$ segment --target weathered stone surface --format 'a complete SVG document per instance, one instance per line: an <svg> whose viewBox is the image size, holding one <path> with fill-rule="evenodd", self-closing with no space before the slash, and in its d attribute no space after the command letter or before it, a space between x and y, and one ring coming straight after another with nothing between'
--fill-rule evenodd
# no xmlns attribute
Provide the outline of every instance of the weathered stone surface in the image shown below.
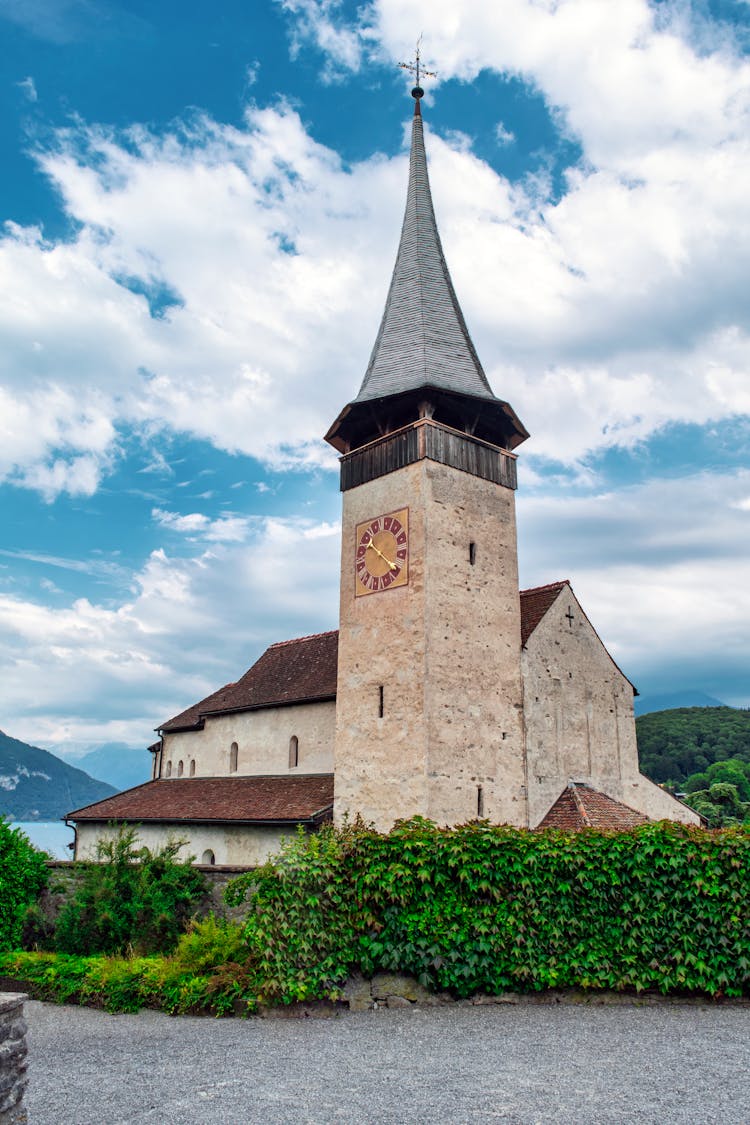
<svg viewBox="0 0 750 1125"><path fill-rule="evenodd" d="M393 996L400 996L411 1002L428 1003L433 999L433 995L412 977L403 974L389 973L377 973L372 979L370 989L372 997L376 999L383 999Z"/></svg>
<svg viewBox="0 0 750 1125"><path fill-rule="evenodd" d="M27 1026L23 1016L23 1003L28 997L23 993L0 993L0 1125L23 1125L27 1119L22 1102L27 1083L26 1072L27 1066L26 1061L27 1051L26 1038Z"/></svg>
<svg viewBox="0 0 750 1125"><path fill-rule="evenodd" d="M335 763L334 819L359 813L385 831L399 818L421 814L441 824L463 823L479 814L499 823L526 824L520 660L520 602L518 584L513 490L425 459L343 493L342 563ZM370 518L409 508L409 584L360 597L354 597L356 527ZM379 687L383 686L383 715L379 714ZM476 547L472 564L469 545Z"/></svg>
<svg viewBox="0 0 750 1125"><path fill-rule="evenodd" d="M409 1000L402 996L398 995L390 995L385 998L385 1004L389 1009L402 1008L409 1008L413 1005Z"/></svg>
<svg viewBox="0 0 750 1125"><path fill-rule="evenodd" d="M370 1009L372 1005L371 981L367 980L360 974L356 974L347 981L343 991L343 996L349 1006L349 1011L361 1011Z"/></svg>

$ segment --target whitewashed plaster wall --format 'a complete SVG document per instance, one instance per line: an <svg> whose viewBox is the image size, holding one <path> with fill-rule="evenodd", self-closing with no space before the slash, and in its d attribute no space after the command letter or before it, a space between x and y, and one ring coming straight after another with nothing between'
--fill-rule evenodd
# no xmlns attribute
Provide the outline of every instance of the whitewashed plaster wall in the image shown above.
<svg viewBox="0 0 750 1125"><path fill-rule="evenodd" d="M170 839L185 840L178 853L180 860L193 856L195 862L202 863L207 849L212 852L216 864L253 866L261 864L278 851L283 837L295 835L295 827L283 828L246 825L145 824L137 826L138 844L154 851L164 847ZM118 829L95 823L78 823L76 860L96 860L97 841L112 838Z"/></svg>
<svg viewBox="0 0 750 1125"><path fill-rule="evenodd" d="M167 778L167 764L171 762L171 778L178 776L178 762L183 761L183 776L190 777L190 762L195 761L195 777L230 776L230 754L232 742L236 742L238 747L237 775L277 775L296 772L304 774L333 773L333 758L335 719L335 701L266 708L206 718L204 730L165 734L161 778ZM290 739L295 735L298 740L298 767L290 770L289 761Z"/></svg>
<svg viewBox="0 0 750 1125"><path fill-rule="evenodd" d="M697 825L699 817L639 773L632 686L612 660L569 587L565 588L532 634L522 655L530 828L538 824L570 780L584 780L611 797L653 819L667 818Z"/></svg>

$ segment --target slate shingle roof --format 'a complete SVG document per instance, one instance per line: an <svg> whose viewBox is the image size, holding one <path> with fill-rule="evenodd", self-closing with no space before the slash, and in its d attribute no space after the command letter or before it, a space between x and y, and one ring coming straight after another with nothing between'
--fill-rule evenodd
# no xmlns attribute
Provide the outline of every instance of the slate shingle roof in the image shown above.
<svg viewBox="0 0 750 1125"><path fill-rule="evenodd" d="M333 802L333 774L295 775L278 776L185 778L152 781L67 814L77 821L174 822L311 823L330 819Z"/></svg>
<svg viewBox="0 0 750 1125"><path fill-rule="evenodd" d="M428 386L494 400L492 392L470 337L452 283L441 245L431 197L420 108L417 100L413 120L407 200L397 256L383 317L365 376L355 402L371 400Z"/></svg>
<svg viewBox="0 0 750 1125"><path fill-rule="evenodd" d="M649 823L649 818L595 789L581 782L570 782L539 824L538 829L553 828L571 831L575 831L587 828L616 830L620 831L643 824Z"/></svg>

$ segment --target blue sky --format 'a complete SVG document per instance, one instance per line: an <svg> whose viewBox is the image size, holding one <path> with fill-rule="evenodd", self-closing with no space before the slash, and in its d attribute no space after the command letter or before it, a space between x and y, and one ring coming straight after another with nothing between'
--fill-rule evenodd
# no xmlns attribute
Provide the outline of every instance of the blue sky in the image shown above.
<svg viewBox="0 0 750 1125"><path fill-rule="evenodd" d="M0 240L0 647L4 693L0 724L11 735L54 748L117 741L147 745L153 726L244 670L269 642L336 626L339 499L335 458L320 437L361 382L385 298L405 199L410 81L395 63L411 56L419 32L432 78L425 104L433 192L448 262L472 335L496 393L511 401L533 436L522 448L518 502L521 579L526 586L568 577L613 654L644 695L693 688L748 707L750 468L750 4L580 0L434 1L428 24L417 0L377 0L368 6L322 0L143 4L74 0L0 0L0 216L5 223Z"/></svg>

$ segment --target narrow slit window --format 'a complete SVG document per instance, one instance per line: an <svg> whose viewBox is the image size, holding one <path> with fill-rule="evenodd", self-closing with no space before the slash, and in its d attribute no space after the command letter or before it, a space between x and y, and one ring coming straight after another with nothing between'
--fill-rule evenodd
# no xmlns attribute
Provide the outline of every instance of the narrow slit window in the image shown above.
<svg viewBox="0 0 750 1125"><path fill-rule="evenodd" d="M183 774L184 768L184 764L182 760L179 760L177 770L177 774L180 778Z"/></svg>
<svg viewBox="0 0 750 1125"><path fill-rule="evenodd" d="M299 741L297 736L293 735L290 739L289 746L289 768L297 768L299 761Z"/></svg>
<svg viewBox="0 0 750 1125"><path fill-rule="evenodd" d="M172 771L172 764L171 760L167 762L166 767L166 776L170 778Z"/></svg>
<svg viewBox="0 0 750 1125"><path fill-rule="evenodd" d="M203 853L201 861L202 865L215 865L215 855L212 849L206 849Z"/></svg>
<svg viewBox="0 0 750 1125"><path fill-rule="evenodd" d="M470 565L474 566L476 561L476 543L472 541L469 544L469 561Z"/></svg>
<svg viewBox="0 0 750 1125"><path fill-rule="evenodd" d="M231 773L237 772L238 766L238 743L232 742L230 750L230 759L229 768Z"/></svg>
<svg viewBox="0 0 750 1125"><path fill-rule="evenodd" d="M381 719L384 715L384 686L380 685L378 690L379 694L379 716Z"/></svg>
<svg viewBox="0 0 750 1125"><path fill-rule="evenodd" d="M196 765L195 760L191 760L189 768L189 776L194 778L196 770Z"/></svg>
<svg viewBox="0 0 750 1125"><path fill-rule="evenodd" d="M484 799L483 788L481 785L477 787L477 817L481 819L484 815Z"/></svg>

